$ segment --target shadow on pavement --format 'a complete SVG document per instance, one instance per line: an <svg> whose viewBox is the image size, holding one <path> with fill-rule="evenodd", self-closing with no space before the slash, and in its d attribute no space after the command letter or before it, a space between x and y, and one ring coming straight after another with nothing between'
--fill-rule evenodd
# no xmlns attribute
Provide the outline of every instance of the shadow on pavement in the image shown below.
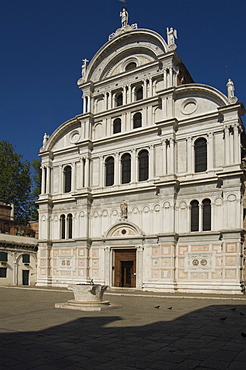
<svg viewBox="0 0 246 370"><path fill-rule="evenodd" d="M122 327L123 322L121 316L105 316L83 317L67 323L39 331L0 333L1 353L0 369L68 369L204 369L244 369L246 358L246 338L240 334L246 330L246 305L211 305L181 316L173 320L156 322L149 325ZM153 316L160 309L153 309Z"/></svg>

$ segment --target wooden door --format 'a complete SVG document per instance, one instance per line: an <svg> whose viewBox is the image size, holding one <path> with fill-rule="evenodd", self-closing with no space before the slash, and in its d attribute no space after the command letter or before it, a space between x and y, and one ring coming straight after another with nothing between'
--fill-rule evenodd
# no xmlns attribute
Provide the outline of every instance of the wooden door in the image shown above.
<svg viewBox="0 0 246 370"><path fill-rule="evenodd" d="M134 249L129 250L125 249L126 250L115 250L115 264L114 268L115 272L114 281L114 286L119 287L126 287L131 288L136 287L136 250Z"/></svg>

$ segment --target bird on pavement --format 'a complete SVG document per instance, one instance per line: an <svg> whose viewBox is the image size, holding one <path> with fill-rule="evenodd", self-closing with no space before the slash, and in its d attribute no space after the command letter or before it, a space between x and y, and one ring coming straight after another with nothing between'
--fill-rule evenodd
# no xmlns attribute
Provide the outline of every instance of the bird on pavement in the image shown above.
<svg viewBox="0 0 246 370"><path fill-rule="evenodd" d="M218 320L224 321L228 318L227 317L223 317Z"/></svg>
<svg viewBox="0 0 246 370"><path fill-rule="evenodd" d="M173 308L171 307L166 308L170 310Z"/></svg>
<svg viewBox="0 0 246 370"><path fill-rule="evenodd" d="M160 307L160 305L156 306L153 308L159 309Z"/></svg>
<svg viewBox="0 0 246 370"><path fill-rule="evenodd" d="M246 333L242 332L241 331L241 336L244 337L246 337Z"/></svg>

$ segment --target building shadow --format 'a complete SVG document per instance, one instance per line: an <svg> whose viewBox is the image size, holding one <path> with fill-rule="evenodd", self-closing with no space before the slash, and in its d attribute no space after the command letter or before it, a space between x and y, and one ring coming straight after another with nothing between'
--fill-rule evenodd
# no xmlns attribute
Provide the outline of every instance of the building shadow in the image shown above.
<svg viewBox="0 0 246 370"><path fill-rule="evenodd" d="M149 325L135 326L125 326L120 316L109 316L83 317L62 325L54 326L44 330L36 331L5 333L0 334L1 351L0 362L0 369L78 369L208 369L237 369L244 368L246 357L246 338L241 334L246 331L246 305L211 305L205 308L200 309L174 319L170 319L156 322ZM153 314L158 310L159 315L163 312L163 316L171 315L171 309L153 308Z"/></svg>

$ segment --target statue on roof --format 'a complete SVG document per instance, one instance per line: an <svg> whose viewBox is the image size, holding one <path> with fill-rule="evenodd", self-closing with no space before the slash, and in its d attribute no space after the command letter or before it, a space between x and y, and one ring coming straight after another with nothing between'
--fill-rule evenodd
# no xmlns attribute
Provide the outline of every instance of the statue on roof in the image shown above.
<svg viewBox="0 0 246 370"><path fill-rule="evenodd" d="M227 89L228 97L229 104L230 102L231 104L236 103L238 99L237 98L234 94L235 90L234 84L232 80L230 79L228 79L228 81L226 85Z"/></svg>
<svg viewBox="0 0 246 370"><path fill-rule="evenodd" d="M127 8L125 7L123 7L121 12L120 13L121 20L122 26L123 27L127 26L128 24L128 15Z"/></svg>
<svg viewBox="0 0 246 370"><path fill-rule="evenodd" d="M89 60L87 60L86 58L82 60L83 63L81 69L81 75L83 79L85 76L86 71L87 67L87 62L89 62Z"/></svg>
<svg viewBox="0 0 246 370"><path fill-rule="evenodd" d="M168 47L171 51L172 50L176 49L175 39L177 39L177 30L172 28L173 27L169 28L171 29L167 28L167 35Z"/></svg>
<svg viewBox="0 0 246 370"><path fill-rule="evenodd" d="M49 139L49 135L46 133L44 133L43 138L43 148Z"/></svg>

